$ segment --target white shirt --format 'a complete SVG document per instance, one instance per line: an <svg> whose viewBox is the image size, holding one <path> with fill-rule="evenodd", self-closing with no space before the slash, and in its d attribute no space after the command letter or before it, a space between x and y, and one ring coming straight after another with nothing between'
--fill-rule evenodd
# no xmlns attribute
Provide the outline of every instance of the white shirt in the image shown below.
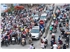
<svg viewBox="0 0 70 52"><path fill-rule="evenodd" d="M53 21L51 24L52 25L54 25Z"/></svg>
<svg viewBox="0 0 70 52"><path fill-rule="evenodd" d="M43 38L44 43L45 41L47 40Z"/></svg>
<svg viewBox="0 0 70 52"><path fill-rule="evenodd" d="M44 43L41 43L41 48L44 48Z"/></svg>
<svg viewBox="0 0 70 52"><path fill-rule="evenodd" d="M30 45L30 49L34 49L34 47Z"/></svg>
<svg viewBox="0 0 70 52"><path fill-rule="evenodd" d="M56 44L54 44L53 47L53 49L57 49L58 45Z"/></svg>

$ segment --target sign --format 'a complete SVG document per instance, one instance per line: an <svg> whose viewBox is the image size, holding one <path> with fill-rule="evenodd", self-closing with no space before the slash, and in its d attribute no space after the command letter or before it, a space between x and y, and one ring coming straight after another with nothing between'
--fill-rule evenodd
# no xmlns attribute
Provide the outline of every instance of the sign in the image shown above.
<svg viewBox="0 0 70 52"><path fill-rule="evenodd" d="M44 24L44 21L42 20L40 20L40 24Z"/></svg>

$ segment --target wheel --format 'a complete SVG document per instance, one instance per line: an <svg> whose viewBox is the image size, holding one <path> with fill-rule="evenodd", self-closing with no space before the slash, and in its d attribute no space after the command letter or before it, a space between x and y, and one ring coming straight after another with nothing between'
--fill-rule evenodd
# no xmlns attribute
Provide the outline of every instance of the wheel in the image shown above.
<svg viewBox="0 0 70 52"><path fill-rule="evenodd" d="M41 39L40 38L40 36L39 36L37 40Z"/></svg>
<svg viewBox="0 0 70 52"><path fill-rule="evenodd" d="M15 43L16 42L12 42L13 46Z"/></svg>
<svg viewBox="0 0 70 52"><path fill-rule="evenodd" d="M6 43L6 47L8 47L8 43Z"/></svg>

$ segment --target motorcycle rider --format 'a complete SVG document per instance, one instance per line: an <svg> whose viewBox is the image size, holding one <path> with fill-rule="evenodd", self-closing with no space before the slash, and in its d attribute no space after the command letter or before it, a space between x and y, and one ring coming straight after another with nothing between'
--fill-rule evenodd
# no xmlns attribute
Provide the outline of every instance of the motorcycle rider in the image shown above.
<svg viewBox="0 0 70 52"><path fill-rule="evenodd" d="M55 41L55 35L56 34L52 33L52 37L50 37L54 39L54 43Z"/></svg>
<svg viewBox="0 0 70 52"><path fill-rule="evenodd" d="M52 34L53 26L50 26L50 30Z"/></svg>
<svg viewBox="0 0 70 52"><path fill-rule="evenodd" d="M69 46L69 36L67 36L66 38L66 42Z"/></svg>
<svg viewBox="0 0 70 52"><path fill-rule="evenodd" d="M44 44L44 47L45 49L48 43L48 41L45 36L42 40Z"/></svg>
<svg viewBox="0 0 70 52"><path fill-rule="evenodd" d="M9 44L8 38L7 34L4 38L5 43L4 41L5 45L7 42Z"/></svg>
<svg viewBox="0 0 70 52"><path fill-rule="evenodd" d="M29 43L32 43L32 37L30 32L28 36L29 40Z"/></svg>

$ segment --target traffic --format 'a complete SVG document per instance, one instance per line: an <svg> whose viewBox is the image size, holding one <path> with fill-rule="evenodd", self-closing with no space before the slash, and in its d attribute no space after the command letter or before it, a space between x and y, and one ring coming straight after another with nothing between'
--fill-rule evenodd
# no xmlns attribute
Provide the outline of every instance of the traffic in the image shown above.
<svg viewBox="0 0 70 52"><path fill-rule="evenodd" d="M48 49L46 48L51 49L64 49L69 48L69 33L70 35L69 26L69 21L70 17L69 15L70 11L69 6L70 6L69 4L67 5L57 5L57 7L55 3L55 5L53 4L48 5L46 4L40 4L33 9L31 8L34 6L27 8L26 7L22 5L21 7L21 5L17 6L14 6L14 10L12 11L8 11L8 10L4 12L0 15L2 16L1 22L2 20L1 27L2 30L1 35L1 47L4 48L4 47L8 48L11 47L9 48L14 47L12 48L16 47L16 49L19 44L20 45L22 45L20 46L17 48L21 48L21 46L22 46L22 49L24 46L24 49L36 49L36 47L40 47L37 49ZM8 9L11 10L13 9ZM61 35L56 35L59 34ZM49 32L49 36L48 34ZM47 37L48 35L48 39ZM52 23L49 23L50 22Z"/></svg>

